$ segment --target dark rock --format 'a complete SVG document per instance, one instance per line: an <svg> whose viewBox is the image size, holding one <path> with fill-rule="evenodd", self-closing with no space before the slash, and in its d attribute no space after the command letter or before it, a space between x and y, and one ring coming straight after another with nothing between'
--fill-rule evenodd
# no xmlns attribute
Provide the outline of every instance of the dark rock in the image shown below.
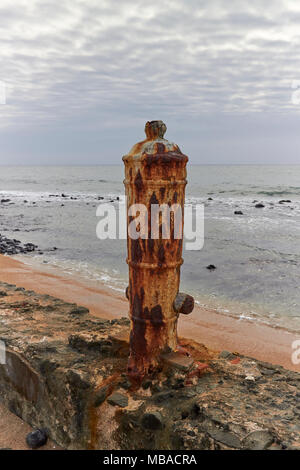
<svg viewBox="0 0 300 470"><path fill-rule="evenodd" d="M105 400L107 396L109 389L109 387L107 386L103 386L105 387L100 388L97 392L95 396L94 405L94 407L97 407L101 405Z"/></svg>
<svg viewBox="0 0 300 470"><path fill-rule="evenodd" d="M141 423L144 428L150 430L158 430L163 428L163 419L161 413L157 411L153 411L153 412L146 413L143 415Z"/></svg>
<svg viewBox="0 0 300 470"><path fill-rule="evenodd" d="M276 370L263 368L260 368L260 372L264 375L269 376L273 376L276 372Z"/></svg>
<svg viewBox="0 0 300 470"><path fill-rule="evenodd" d="M178 389L184 388L184 378L177 378L174 383L173 388L176 390L180 390Z"/></svg>
<svg viewBox="0 0 300 470"><path fill-rule="evenodd" d="M0 291L0 297L8 296L6 295L8 294L4 291Z"/></svg>
<svg viewBox="0 0 300 470"><path fill-rule="evenodd" d="M293 201L289 200L281 200L280 199L279 204L287 203L291 203Z"/></svg>
<svg viewBox="0 0 300 470"><path fill-rule="evenodd" d="M276 370L279 374L281 370L283 370L282 366L281 366L274 364L268 363L263 361L259 361L258 364L259 368L269 369L272 370ZM297 376L299 375L297 374L296 374Z"/></svg>
<svg viewBox="0 0 300 470"><path fill-rule="evenodd" d="M254 431L249 434L245 438L242 442L243 448L251 450L264 450L271 446L274 440L273 436L270 432L266 430L261 430L263 431Z"/></svg>
<svg viewBox="0 0 300 470"><path fill-rule="evenodd" d="M48 435L47 430L43 429L37 429L37 430L30 432L26 437L26 442L29 448L34 449L36 449L46 444L47 443Z"/></svg>
<svg viewBox="0 0 300 470"><path fill-rule="evenodd" d="M233 212L235 213L233 214L238 215L243 215L243 212L239 210L237 210Z"/></svg>
<svg viewBox="0 0 300 470"><path fill-rule="evenodd" d="M162 388L157 384L159 383L152 383L151 388L152 395L153 394L158 393L162 391Z"/></svg>
<svg viewBox="0 0 300 470"><path fill-rule="evenodd" d="M142 384L142 388L145 390L149 388L150 388L150 387L152 383L152 381L150 380L144 380Z"/></svg>
<svg viewBox="0 0 300 470"><path fill-rule="evenodd" d="M177 399L182 399L186 400L195 397L197 394L197 392L192 390L184 389L175 395Z"/></svg>
<svg viewBox="0 0 300 470"><path fill-rule="evenodd" d="M259 203L255 205L255 208L264 208L265 207L264 204L260 203Z"/></svg>
<svg viewBox="0 0 300 470"><path fill-rule="evenodd" d="M83 390L85 391L89 389L91 385L87 379L84 375L75 369L70 369L67 374L67 378L71 388L78 390Z"/></svg>
<svg viewBox="0 0 300 470"><path fill-rule="evenodd" d="M37 246L31 243L27 243L23 246L20 241L15 239L10 239L5 237L0 234L0 254L15 255L15 254L24 253L35 251L36 248L38 248Z"/></svg>
<svg viewBox="0 0 300 470"><path fill-rule="evenodd" d="M240 439L234 434L233 433L221 430L215 430L211 431L208 431L209 435L215 440L231 448L234 448L239 449L241 446Z"/></svg>
<svg viewBox="0 0 300 470"><path fill-rule="evenodd" d="M26 251L30 252L35 250L36 246L34 244L30 243L27 243L24 245L26 249Z"/></svg>
<svg viewBox="0 0 300 470"><path fill-rule="evenodd" d="M57 362L47 359L43 360L42 360L39 368L42 374L46 375L53 372L54 371L59 367L59 364Z"/></svg>
<svg viewBox="0 0 300 470"><path fill-rule="evenodd" d="M234 357L234 356L231 352L224 350L219 354L220 359L221 358L226 359L230 359Z"/></svg>
<svg viewBox="0 0 300 470"><path fill-rule="evenodd" d="M124 381L120 383L120 387L124 389L125 390L129 390L131 387L131 382L128 380L124 380Z"/></svg>
<svg viewBox="0 0 300 470"><path fill-rule="evenodd" d="M77 306L73 308L70 312L70 314L74 315L78 314L80 315L89 313L89 309L85 307L81 306Z"/></svg>
<svg viewBox="0 0 300 470"><path fill-rule="evenodd" d="M69 344L72 348L81 352L92 351L102 353L112 352L112 341L105 337L102 337L96 334L76 334L76 333L69 336L68 341L69 339Z"/></svg>
<svg viewBox="0 0 300 470"><path fill-rule="evenodd" d="M175 396L175 392L172 390L169 390L165 391L158 393L153 396L154 402L158 404L162 403L167 400L174 397Z"/></svg>
<svg viewBox="0 0 300 470"><path fill-rule="evenodd" d="M211 270L215 270L216 268L216 266L212 264L211 264L207 266L206 269Z"/></svg>
<svg viewBox="0 0 300 470"><path fill-rule="evenodd" d="M128 397L118 392L114 392L108 399L108 403L114 406L118 406L123 408L127 406L128 404Z"/></svg>

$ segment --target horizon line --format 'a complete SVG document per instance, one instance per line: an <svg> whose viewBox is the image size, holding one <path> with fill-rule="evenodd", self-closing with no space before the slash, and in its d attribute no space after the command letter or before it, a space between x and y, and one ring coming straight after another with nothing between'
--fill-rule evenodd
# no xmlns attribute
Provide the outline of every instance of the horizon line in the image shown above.
<svg viewBox="0 0 300 470"><path fill-rule="evenodd" d="M113 163L81 164L10 164L12 165L6 164L1 164L0 162L0 167L8 167L12 168L23 167L80 167L115 166L121 166L122 162L118 163ZM300 166L300 163L197 163L189 162L189 165L198 166Z"/></svg>

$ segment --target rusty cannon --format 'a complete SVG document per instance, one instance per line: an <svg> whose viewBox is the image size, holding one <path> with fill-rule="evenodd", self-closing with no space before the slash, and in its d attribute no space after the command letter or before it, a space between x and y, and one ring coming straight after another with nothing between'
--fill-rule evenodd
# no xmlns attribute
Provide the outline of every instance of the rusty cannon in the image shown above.
<svg viewBox="0 0 300 470"><path fill-rule="evenodd" d="M127 200L127 241L129 273L129 285L125 292L130 304L129 314L131 323L130 338L130 355L128 365L128 374L133 378L139 379L155 370L162 354L177 350L177 321L180 313L187 314L193 310L195 300L191 296L179 292L180 276L180 269L182 262L185 189L186 183L186 165L189 159L180 150L178 146L165 140L166 125L161 121L152 121L145 124L146 139L136 144L123 159L125 166L125 188Z"/></svg>

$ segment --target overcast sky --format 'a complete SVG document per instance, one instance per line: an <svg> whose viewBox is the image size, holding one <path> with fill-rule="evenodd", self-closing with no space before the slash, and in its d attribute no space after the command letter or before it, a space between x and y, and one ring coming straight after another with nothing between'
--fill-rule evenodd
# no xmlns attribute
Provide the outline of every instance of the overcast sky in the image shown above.
<svg viewBox="0 0 300 470"><path fill-rule="evenodd" d="M194 163L300 163L300 100L296 92L292 103L292 82L300 79L300 4L299 0L155 0L15 0L0 0L0 81L6 84L6 104L0 104L0 164L87 164L118 163L134 143L144 139L144 125L147 120L163 119L168 127L166 138L175 141Z"/></svg>

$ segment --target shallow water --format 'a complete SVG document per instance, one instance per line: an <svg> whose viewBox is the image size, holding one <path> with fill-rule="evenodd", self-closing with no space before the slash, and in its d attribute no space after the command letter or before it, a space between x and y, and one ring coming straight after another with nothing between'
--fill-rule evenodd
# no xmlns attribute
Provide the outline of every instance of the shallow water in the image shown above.
<svg viewBox="0 0 300 470"><path fill-rule="evenodd" d="M193 294L200 304L216 308L226 313L251 318L255 321L269 323L294 330L300 329L300 166L190 166L188 170L187 203L205 203L205 243L202 251L185 251L181 288ZM53 263L68 272L77 272L87 277L101 281L118 290L123 290L127 283L126 244L124 240L98 240L96 236L96 209L99 203L111 201L124 194L123 183L123 166L76 167L0 167L0 199L10 198L11 202L0 204L0 231L3 235L38 244L43 253L34 255L34 261ZM256 209L253 200L264 203L265 209ZM216 264L217 269L211 272L206 269L207 264ZM289 199L291 203L278 204L281 199ZM234 215L234 210L241 210L243 215Z"/></svg>

